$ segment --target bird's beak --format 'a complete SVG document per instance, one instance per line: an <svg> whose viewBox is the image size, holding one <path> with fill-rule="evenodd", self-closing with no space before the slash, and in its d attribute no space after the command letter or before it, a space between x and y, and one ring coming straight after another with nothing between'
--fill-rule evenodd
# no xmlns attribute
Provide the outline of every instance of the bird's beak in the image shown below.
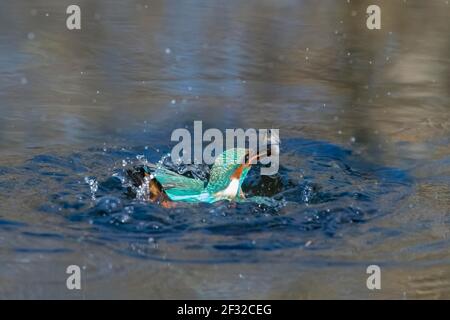
<svg viewBox="0 0 450 320"><path fill-rule="evenodd" d="M268 156L270 152L263 152L254 154L249 153L248 155L248 159L246 159L245 164L246 166L250 166L251 164L255 164L252 162L256 161L255 162L259 160L263 157Z"/></svg>

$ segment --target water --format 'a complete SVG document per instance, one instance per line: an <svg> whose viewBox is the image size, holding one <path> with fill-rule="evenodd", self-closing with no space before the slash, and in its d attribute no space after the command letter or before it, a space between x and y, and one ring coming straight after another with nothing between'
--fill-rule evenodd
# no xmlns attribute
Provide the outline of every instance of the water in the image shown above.
<svg viewBox="0 0 450 320"><path fill-rule="evenodd" d="M365 26L365 9L370 3L351 1L298 2L294 1L150 1L82 1L82 31L70 32L65 29L65 3L55 1L19 1L0 4L0 298L450 298L449 235L450 213L449 6L447 1L382 1L382 30L370 32ZM274 198L273 206L222 202L165 209L129 193L123 171L146 161L156 162L171 149L170 135L173 129L193 126L193 120L202 120L204 128L279 128L282 141L279 174L261 178L253 168L244 188L248 195L264 195ZM374 292L366 289L366 267L374 263L382 268L382 290ZM68 291L65 286L67 265L82 266L82 291Z"/></svg>

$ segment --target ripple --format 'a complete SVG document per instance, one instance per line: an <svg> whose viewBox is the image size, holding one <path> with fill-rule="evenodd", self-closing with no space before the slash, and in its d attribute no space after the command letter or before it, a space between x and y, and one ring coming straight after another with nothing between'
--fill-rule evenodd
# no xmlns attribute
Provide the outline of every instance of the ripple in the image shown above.
<svg viewBox="0 0 450 320"><path fill-rule="evenodd" d="M24 195L38 188L49 190L36 208L45 214L57 214L65 218L72 235L78 224L87 235L83 234L84 239L123 254L148 259L203 262L222 261L253 261L266 258L263 254L282 252L294 248L304 249L313 235L322 239L339 237L339 231L353 224L360 224L390 212L385 206L386 199L398 201L409 192L412 182L406 173L394 168L386 168L370 163L355 155L349 150L325 142L296 139L284 140L279 172L273 176L259 176L259 170L251 170L243 188L250 200L253 196L271 197L268 203L241 202L237 203L223 201L212 204L182 204L177 208L166 209L137 197L132 181L127 180L126 170L146 163L147 159L152 162L157 161L166 150L161 146L159 155L152 151L142 152L142 148L131 149L91 149L71 155L41 155L33 158L20 168L15 168L15 174L4 173L10 179L16 179L26 172L30 185L21 185L21 191ZM179 173L204 179L209 175L208 166L184 166L171 168ZM49 238L54 235L35 233L28 236ZM168 166L174 166L169 162L164 162ZM8 223L0 223L4 228Z"/></svg>

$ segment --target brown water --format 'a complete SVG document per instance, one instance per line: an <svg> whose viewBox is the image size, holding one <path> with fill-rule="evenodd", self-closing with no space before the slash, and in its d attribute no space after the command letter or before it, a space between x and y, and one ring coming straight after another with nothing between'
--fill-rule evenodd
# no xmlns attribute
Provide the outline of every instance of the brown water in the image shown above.
<svg viewBox="0 0 450 320"><path fill-rule="evenodd" d="M67 31L65 10L72 0L3 1L0 5L0 298L414 298L450 298L450 14L448 1L375 1L382 9L382 30L367 30L365 9L372 1L229 1L78 1L82 11L82 31ZM110 177L123 171L122 160L131 166L140 154L155 162L170 148L171 130L192 125L194 120L203 120L204 127L233 128L279 128L282 141L281 170L275 184L288 204L277 211L222 204L169 211L124 197L122 189ZM103 204L92 200L86 176L100 182L96 198L113 197L122 207L118 212L101 209ZM73 264L82 266L82 291L66 290L66 266ZM382 290L371 291L366 288L366 266L377 263L382 269ZM257 177L253 176L249 191L257 193Z"/></svg>

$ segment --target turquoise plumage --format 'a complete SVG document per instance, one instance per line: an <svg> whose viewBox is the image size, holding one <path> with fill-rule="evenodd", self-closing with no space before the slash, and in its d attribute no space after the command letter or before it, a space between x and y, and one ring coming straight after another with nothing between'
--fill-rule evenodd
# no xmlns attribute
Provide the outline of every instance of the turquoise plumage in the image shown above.
<svg viewBox="0 0 450 320"><path fill-rule="evenodd" d="M227 150L221 155L217 157L214 164L211 169L210 178L206 186L202 180L193 178L189 178L164 168L159 167L154 170L153 175L154 179L161 185L165 193L171 201L196 202L203 202L212 203L221 200L227 199L229 200L241 198L242 190L242 184L251 166L243 164L248 150L241 148ZM242 171L238 178L237 186L232 184L233 176L242 165Z"/></svg>

